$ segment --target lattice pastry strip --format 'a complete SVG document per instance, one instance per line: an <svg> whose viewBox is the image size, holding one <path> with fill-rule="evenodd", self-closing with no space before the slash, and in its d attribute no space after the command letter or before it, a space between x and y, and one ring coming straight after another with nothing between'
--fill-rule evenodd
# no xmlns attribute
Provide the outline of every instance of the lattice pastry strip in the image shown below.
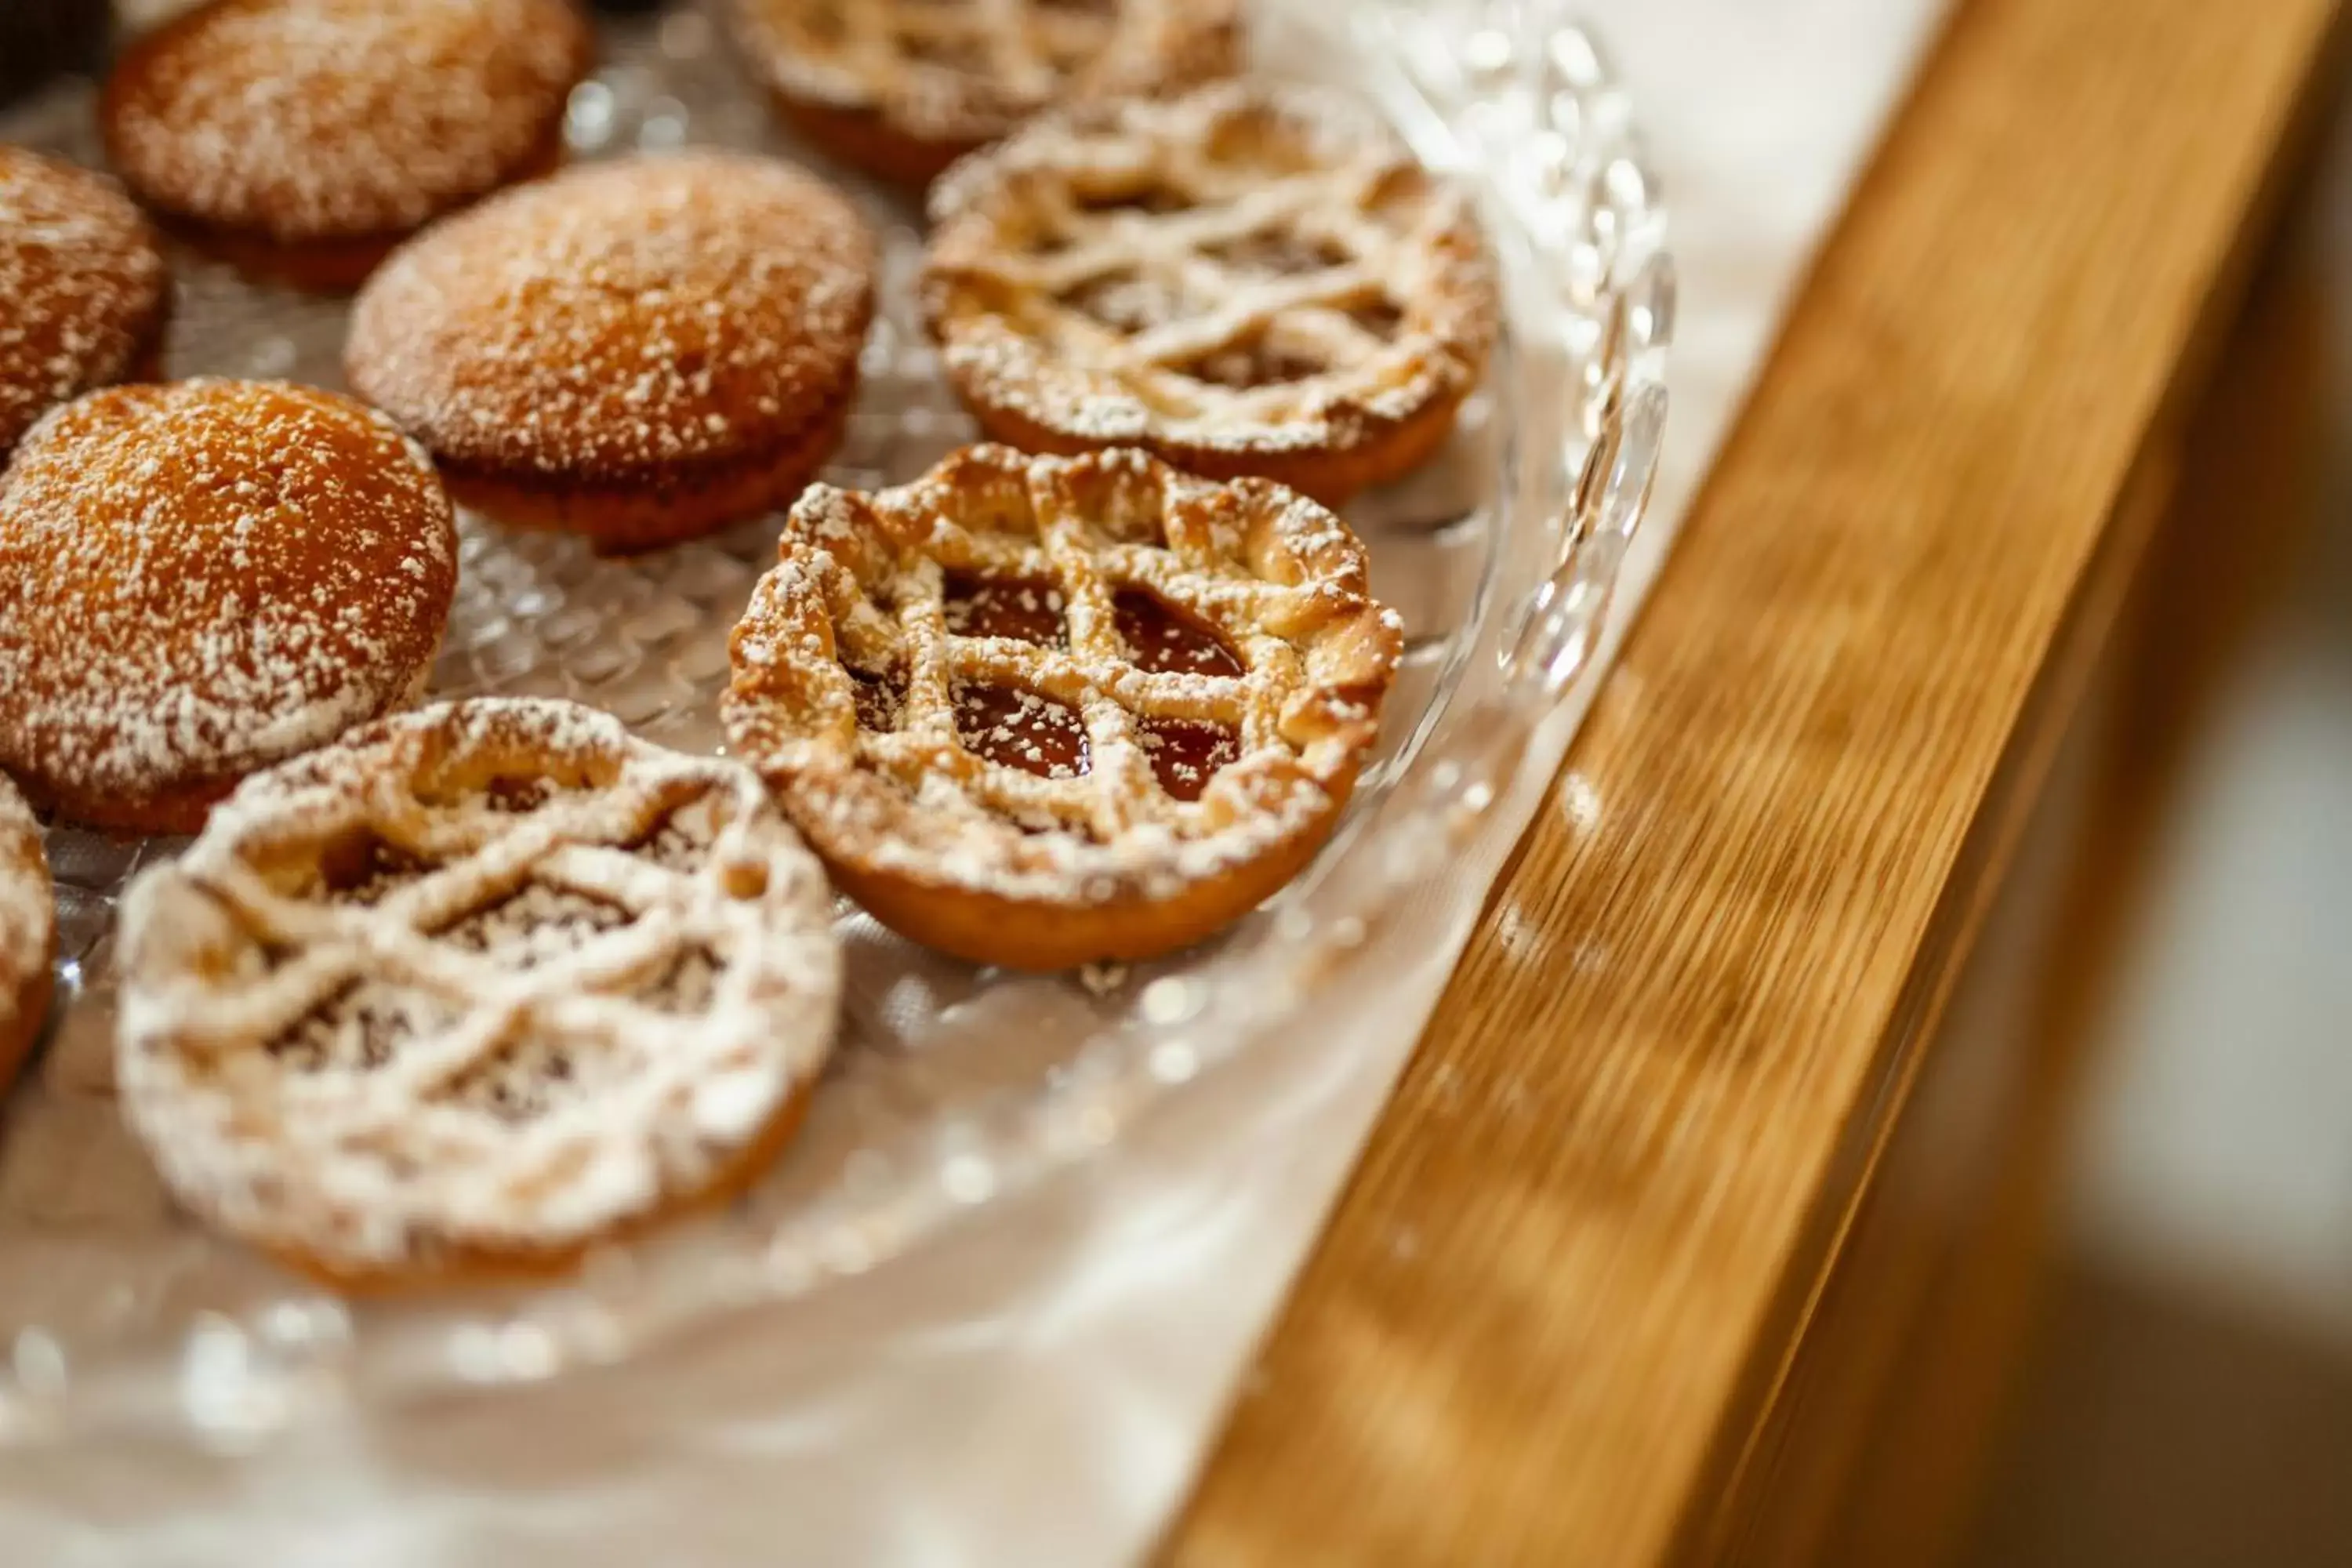
<svg viewBox="0 0 2352 1568"><path fill-rule="evenodd" d="M1441 208L1422 216L1416 227L1398 233L1367 218L1364 209L1411 168L1400 156L1382 154L1356 171L1295 177L1256 186L1186 149L1161 166L1161 188L1188 205L1173 213L1080 211L1066 202L1057 224L1065 247L1037 260L1017 255L975 267L973 275L1025 296L1029 320L1063 341L1088 341L1111 363L1138 376L1182 369L1255 342L1307 357L1323 373L1364 370L1407 359L1419 351L1367 328L1350 312L1369 307L1402 315L1421 282L1430 224L1449 219ZM1277 415L1298 395L1287 381L1237 387L1193 375L1148 375L1158 405L1183 416ZM1068 302L1085 286L1111 276L1131 279L1141 295L1171 302L1178 315L1127 334L1102 331L1095 317ZM1219 258L1255 245L1292 271L1271 272Z"/></svg>
<svg viewBox="0 0 2352 1568"><path fill-rule="evenodd" d="M1391 133L1349 101L1317 90L1222 84L1174 102L1126 103L1050 117L965 164L936 188L923 299L951 375L984 426L1005 438L1053 450L1134 442L1204 473L1263 472L1329 497L1402 471L1433 448L1483 370L1499 327L1496 280L1465 194L1420 169Z"/></svg>
<svg viewBox="0 0 2352 1568"><path fill-rule="evenodd" d="M790 110L816 121L831 149L893 176L929 179L963 152L1003 135L1024 119L1055 103L1165 91L1233 74L1241 61L1240 0L734 0L737 31L749 60Z"/></svg>
<svg viewBox="0 0 2352 1568"><path fill-rule="evenodd" d="M975 447L911 485L866 497L821 487L803 499L736 637L736 678L725 711L739 754L761 768L843 884L888 923L952 952L1033 967L1165 951L1244 913L1302 866L1329 829L1371 740L1402 642L1398 621L1365 595L1362 545L1324 508L1260 480L1215 485L1129 451L1067 460Z"/></svg>
<svg viewBox="0 0 2352 1568"><path fill-rule="evenodd" d="M840 976L823 875L746 769L675 755L632 740L612 718L565 703L481 700L391 721L246 784L181 860L136 883L125 908L124 1010L118 1070L131 1118L182 1199L214 1221L335 1278L373 1278L562 1258L614 1228L727 1187L786 1131L829 1047Z"/></svg>
<svg viewBox="0 0 2352 1568"><path fill-rule="evenodd" d="M989 76L1004 94L1042 103L1050 98L1071 70L1110 45L1118 24L1117 4L1086 9L1045 0L868 0L865 3L802 7L830 12L835 35L833 51L840 70L881 92L905 76L927 68Z"/></svg>
<svg viewBox="0 0 2352 1568"><path fill-rule="evenodd" d="M900 0L896 4L871 4L846 7L851 54L865 72L880 79L909 61L966 61L992 76L1009 94L1043 102L1070 70L1100 52L1110 41L1118 22L1116 5L1085 8L1023 0Z"/></svg>

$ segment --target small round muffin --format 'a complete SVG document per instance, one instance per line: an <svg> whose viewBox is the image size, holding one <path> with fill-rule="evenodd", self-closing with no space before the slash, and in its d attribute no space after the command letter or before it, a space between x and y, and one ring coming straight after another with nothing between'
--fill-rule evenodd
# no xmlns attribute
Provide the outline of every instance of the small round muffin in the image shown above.
<svg viewBox="0 0 2352 1568"><path fill-rule="evenodd" d="M872 315L877 257L872 237L846 200L807 173L771 159L699 152L588 164L503 195L437 226L401 250L361 293L345 353L350 383L431 449L457 500L511 525L581 532L606 552L638 552L687 539L790 503L837 447L856 387L859 352Z"/></svg>
<svg viewBox="0 0 2352 1568"><path fill-rule="evenodd" d="M90 173L21 149L0 146L0 466L35 421L54 405L100 386L156 374L171 301L170 280L156 235L133 205L108 181Z"/></svg>
<svg viewBox="0 0 2352 1568"><path fill-rule="evenodd" d="M354 289L394 245L429 220L559 163L567 98L593 63L593 34L569 0L215 0L143 38L119 60L100 110L109 155L136 193L191 244L254 275L319 292Z"/></svg>
<svg viewBox="0 0 2352 1568"><path fill-rule="evenodd" d="M196 832L213 804L252 771L319 746L352 726L408 704L423 688L445 628L457 575L454 511L427 458L380 416L348 399L291 384L199 380L101 391L51 413L27 435L0 488L0 762L36 803L82 825L130 834Z"/></svg>
<svg viewBox="0 0 2352 1568"><path fill-rule="evenodd" d="M50 1001L56 947L56 920L52 886L37 825L21 796L5 776L0 776L0 1090L5 1090L26 1056L45 1019Z"/></svg>

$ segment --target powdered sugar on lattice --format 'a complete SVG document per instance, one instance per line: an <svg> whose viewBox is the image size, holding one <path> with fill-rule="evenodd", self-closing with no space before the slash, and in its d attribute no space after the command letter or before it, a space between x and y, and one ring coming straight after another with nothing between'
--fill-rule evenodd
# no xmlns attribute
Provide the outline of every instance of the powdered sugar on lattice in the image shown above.
<svg viewBox="0 0 2352 1568"><path fill-rule="evenodd" d="M1423 169L1381 121L1346 97L1318 89L1233 83L1202 89L1178 101L1129 103L1049 118L953 170L934 190L924 301L949 370L970 398L1074 441L1160 441L1218 451L1281 451L1347 446L1467 390L1482 373L1498 328L1497 285L1466 195Z"/></svg>
<svg viewBox="0 0 2352 1568"><path fill-rule="evenodd" d="M1001 134L1022 118L1063 99L1148 90L1230 72L1237 61L1238 0L733 0L738 26L751 60L780 90L835 106L873 110L911 135L942 141L982 140Z"/></svg>
<svg viewBox="0 0 2352 1568"><path fill-rule="evenodd" d="M980 446L952 457L920 480L868 498L822 487L802 501L736 638L737 680L727 710L740 752L785 782L786 798L826 852L1000 896L1084 902L1137 888L1156 898L1263 855L1325 816L1370 742L1401 646L1401 626L1367 597L1362 544L1326 509L1263 480L1213 485L1129 450L1066 460Z"/></svg>
<svg viewBox="0 0 2352 1568"><path fill-rule="evenodd" d="M341 1270L417 1265L450 1250L554 1252L706 1187L745 1153L815 1075L831 1046L841 975L824 876L746 769L667 752L629 738L617 721L570 704L482 700L396 719L247 784L179 862L142 878L126 901L119 1078L126 1111L184 1202L247 1237Z"/></svg>

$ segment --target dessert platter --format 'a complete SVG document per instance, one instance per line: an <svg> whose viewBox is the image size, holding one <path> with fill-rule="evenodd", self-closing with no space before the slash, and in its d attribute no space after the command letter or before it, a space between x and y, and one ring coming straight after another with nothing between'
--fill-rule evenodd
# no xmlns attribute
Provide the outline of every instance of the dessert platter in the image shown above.
<svg viewBox="0 0 2352 1568"><path fill-rule="evenodd" d="M39 306L0 342L0 591L26 610L0 622L0 1446L128 1429L242 1443L347 1402L543 1377L630 1352L701 1319L863 1275L1115 1144L1156 1106L1251 1052L1323 1049L1321 999L1371 983L1433 907L1466 921L1483 894L1454 868L1516 837L1560 756L1659 455L1674 292L1661 213L1621 92L1589 37L1550 5L737 0L593 22L567 0L210 0L0 121L0 285Z"/></svg>

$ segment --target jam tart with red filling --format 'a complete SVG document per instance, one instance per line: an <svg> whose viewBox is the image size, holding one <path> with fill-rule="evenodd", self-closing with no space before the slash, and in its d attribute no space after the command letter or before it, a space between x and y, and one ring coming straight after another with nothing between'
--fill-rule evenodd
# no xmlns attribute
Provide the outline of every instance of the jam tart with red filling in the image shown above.
<svg viewBox="0 0 2352 1568"><path fill-rule="evenodd" d="M1363 544L1337 517L1312 500L1265 480L1206 481L1131 450L1060 459L983 445L952 455L919 481L867 496L817 485L800 500L733 640L733 685L722 706L734 752L761 773L844 890L901 934L959 957L1034 971L1151 956L1191 944L1244 914L1296 876L1328 837L1373 742L1402 648L1401 621L1368 596Z"/></svg>

